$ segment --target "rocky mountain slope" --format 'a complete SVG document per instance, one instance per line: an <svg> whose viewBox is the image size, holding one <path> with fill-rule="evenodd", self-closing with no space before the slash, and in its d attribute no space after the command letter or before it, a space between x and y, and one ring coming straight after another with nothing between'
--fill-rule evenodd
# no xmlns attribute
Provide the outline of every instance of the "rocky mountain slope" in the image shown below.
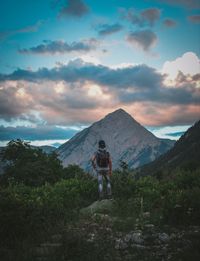
<svg viewBox="0 0 200 261"><path fill-rule="evenodd" d="M111 153L113 162L113 168L115 169L119 167L120 161L124 161L128 164L130 168L136 168L154 160L156 158L170 149L173 145L174 141L157 138L150 132L142 126L130 115L122 109L119 109L109 114L104 118L78 133L67 142L59 147L57 150L59 157L62 161L64 166L71 164L77 164L89 172L91 169L91 163L90 161L93 154L98 148L98 141L101 139L105 140L107 146L107 150Z"/></svg>
<svg viewBox="0 0 200 261"><path fill-rule="evenodd" d="M152 174L157 173L163 170L172 169L174 169L178 167L182 167L184 166L191 169L193 168L200 167L200 121L197 121L192 127L187 130L175 144L173 148L169 150L166 154L164 154L158 158L158 159L151 163L141 168L141 172L145 174Z"/></svg>

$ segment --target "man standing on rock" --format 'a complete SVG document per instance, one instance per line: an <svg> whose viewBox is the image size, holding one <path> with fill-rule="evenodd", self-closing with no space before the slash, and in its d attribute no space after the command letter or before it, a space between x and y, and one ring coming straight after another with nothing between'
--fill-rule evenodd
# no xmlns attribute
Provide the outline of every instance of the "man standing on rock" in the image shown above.
<svg viewBox="0 0 200 261"><path fill-rule="evenodd" d="M107 192L107 197L110 198L112 197L111 187L110 178L112 174L112 163L110 155L108 151L106 151L106 147L105 142L104 140L100 140L99 143L99 148L97 152L93 155L92 160L92 165L95 171L97 172L98 182L99 198L100 200L104 198L103 187L103 178L104 178L106 182Z"/></svg>

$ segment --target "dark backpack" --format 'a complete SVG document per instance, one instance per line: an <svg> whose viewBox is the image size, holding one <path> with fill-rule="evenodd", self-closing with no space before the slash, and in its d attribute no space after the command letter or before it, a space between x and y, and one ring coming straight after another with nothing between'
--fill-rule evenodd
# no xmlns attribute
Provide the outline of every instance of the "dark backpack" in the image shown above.
<svg viewBox="0 0 200 261"><path fill-rule="evenodd" d="M109 152L108 152L105 150L101 151L98 151L96 155L96 160L98 167L103 168L107 168L109 164L109 156L110 158Z"/></svg>

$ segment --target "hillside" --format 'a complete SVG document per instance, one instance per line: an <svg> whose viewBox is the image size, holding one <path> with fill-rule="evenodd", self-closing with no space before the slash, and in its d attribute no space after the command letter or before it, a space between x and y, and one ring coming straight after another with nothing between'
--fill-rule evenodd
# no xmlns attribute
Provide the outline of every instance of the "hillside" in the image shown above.
<svg viewBox="0 0 200 261"><path fill-rule="evenodd" d="M173 148L153 162L141 168L141 172L146 175L148 174L152 174L160 172L163 170L169 170L174 169L178 167L184 167L192 169L200 166L200 121L198 121L184 133L181 137L175 144Z"/></svg>

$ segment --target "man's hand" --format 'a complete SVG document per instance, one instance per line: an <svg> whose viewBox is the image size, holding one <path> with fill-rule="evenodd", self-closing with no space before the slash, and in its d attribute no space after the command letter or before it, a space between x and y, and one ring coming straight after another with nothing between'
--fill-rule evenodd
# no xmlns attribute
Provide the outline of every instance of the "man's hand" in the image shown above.
<svg viewBox="0 0 200 261"><path fill-rule="evenodd" d="M112 174L112 162L110 156L109 158L109 175L111 178Z"/></svg>

